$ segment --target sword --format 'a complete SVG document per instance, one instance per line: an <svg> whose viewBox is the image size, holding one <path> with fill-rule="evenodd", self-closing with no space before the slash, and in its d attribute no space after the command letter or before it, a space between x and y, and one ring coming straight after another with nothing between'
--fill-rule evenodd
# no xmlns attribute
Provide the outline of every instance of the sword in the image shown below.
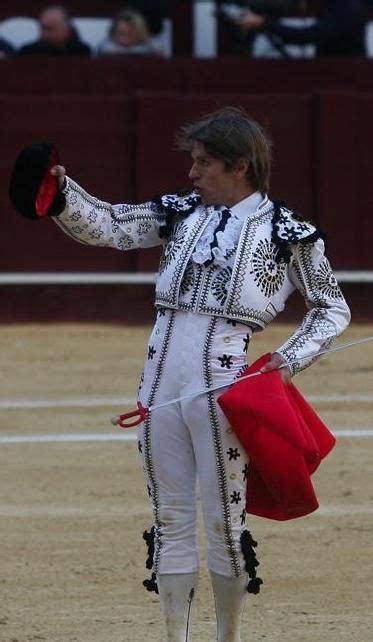
<svg viewBox="0 0 373 642"><path fill-rule="evenodd" d="M229 383L225 383L210 387L206 387L197 391L146 407L137 401L137 409L112 418L111 423L118 426L123 429L133 427L138 425L148 417L150 413L160 408L195 397L229 387L233 385L237 382L257 376L266 374L259 370L239 378ZM369 336L363 338L341 344L335 347L321 350L316 353L310 353L290 362L283 363L274 370L280 370L290 366L302 360L314 357L317 357L336 352L361 344L366 343L373 340L373 336ZM128 421L130 419L133 421Z"/></svg>

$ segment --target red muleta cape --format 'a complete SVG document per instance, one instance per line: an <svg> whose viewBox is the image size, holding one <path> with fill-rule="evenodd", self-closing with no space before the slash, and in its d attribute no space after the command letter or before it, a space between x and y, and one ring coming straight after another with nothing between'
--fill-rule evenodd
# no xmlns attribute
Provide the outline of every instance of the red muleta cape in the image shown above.
<svg viewBox="0 0 373 642"><path fill-rule="evenodd" d="M283 383L280 372L275 370L252 378L236 382L218 398L218 402L250 459L249 473L247 482L246 511L255 515L277 520L287 520L307 515L316 510L319 506L311 480L311 476L318 467L322 459L328 454L335 444L335 438L292 383L288 385ZM242 376L258 371L269 360L271 355L266 354L246 369Z"/></svg>

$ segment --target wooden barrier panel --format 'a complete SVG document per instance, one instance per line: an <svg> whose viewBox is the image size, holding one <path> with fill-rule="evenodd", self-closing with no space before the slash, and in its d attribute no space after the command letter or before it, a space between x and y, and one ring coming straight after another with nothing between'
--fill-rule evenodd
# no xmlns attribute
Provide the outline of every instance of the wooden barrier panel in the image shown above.
<svg viewBox="0 0 373 642"><path fill-rule="evenodd" d="M3 97L0 103L0 118L2 133L2 152L0 162L0 179L2 187L0 198L0 205L3 219L0 251L1 271L54 271L61 270L104 271L127 270L133 267L134 256L109 249L86 247L65 236L52 221L35 222L26 220L12 211L7 195L10 172L16 156L23 147L33 142L46 140L55 143L60 151L61 159L66 166L69 174L95 195L110 202L133 201L131 166L133 144L129 100L117 97L108 98L103 96L85 97L57 96L37 96L31 101L29 97Z"/></svg>
<svg viewBox="0 0 373 642"><path fill-rule="evenodd" d="M306 93L321 89L336 90L358 87L368 75L368 66L371 70L371 61L361 60L356 59L343 61L336 59L303 60L299 59L284 60L268 59L256 59L232 56L209 60L196 60L185 65L184 72L184 85L187 91L191 93L203 92L267 93Z"/></svg>
<svg viewBox="0 0 373 642"><path fill-rule="evenodd" d="M160 93L137 93L136 98L137 130L137 142L135 194L138 200L144 200L155 194L192 186L187 176L190 165L189 155L175 149L174 139L175 133L182 125L226 105L240 106L244 108L266 128L273 140L274 154L272 185L272 195L278 199L288 199L297 208L302 210L308 217L312 217L314 210L312 201L315 193L314 176L314 150L313 119L314 100L311 95L272 94L260 95L238 94L213 94L209 95ZM159 126L164 123L168 126Z"/></svg>
<svg viewBox="0 0 373 642"><path fill-rule="evenodd" d="M321 225L327 236L330 257L335 267L346 269L372 269L373 265L372 249L373 235L371 216L373 205L373 196L371 185L373 170L373 123L371 117L373 105L373 94L343 93L324 93L320 95L319 140L319 208Z"/></svg>
<svg viewBox="0 0 373 642"><path fill-rule="evenodd" d="M0 85L2 94L25 95L31 96L35 94L53 94L106 95L127 96L137 89L146 88L150 90L182 90L185 85L185 69L188 65L186 61L182 59L166 60L157 56L152 57L128 56L108 56L94 59L88 58L42 58L36 59L32 57L10 58L1 61L0 70Z"/></svg>
<svg viewBox="0 0 373 642"><path fill-rule="evenodd" d="M373 124L372 118L373 108L373 94L358 94L358 107L357 118L358 130L356 144L356 153L355 157L356 165L356 205L354 209L355 233L356 242L360 252L360 261L358 264L365 268L368 267L373 270L373 224L372 220L373 214Z"/></svg>
<svg viewBox="0 0 373 642"><path fill-rule="evenodd" d="M75 61L70 66L63 61L46 61L42 68L31 61L1 61L0 82L5 81L0 98L0 131L2 143L0 208L4 222L0 244L0 269L5 271L68 270L107 271L156 268L159 250L128 254L80 246L62 235L51 222L44 222L43 231L12 213L7 196L9 174L16 155L25 145L36 140L50 140L57 144L70 173L89 191L112 202L143 201L158 193L171 192L188 186L189 155L174 149L174 134L181 125L223 105L240 105L267 128L274 141L274 159L270 196L286 201L302 214L320 225L328 237L328 253L338 269L372 269L372 227L370 223L373 127L371 118L372 98L367 77L372 67L372 61L345 61L338 65L340 79L346 71L347 86L316 91L311 85L303 92L291 90L291 82L296 84L303 68L306 85L320 76L326 83L327 71L324 62L316 61L294 65L283 61L261 61L249 84L243 73L254 69L252 60L244 67L242 61L221 61L211 66L207 62L179 59L163 66L159 60L117 60ZM269 87L280 87L279 78L287 73L290 80L284 91L268 91ZM231 81L236 64L241 90L225 91L238 80ZM352 84L354 70L355 80L364 91L358 91ZM219 75L223 91L210 90L218 84ZM139 91L143 85L158 91ZM51 93L42 93L43 81ZM196 90L206 85L206 91L201 94ZM32 77L35 81L34 92L30 90ZM331 61L329 71L333 71L335 61ZM13 70L10 80L5 71Z"/></svg>
<svg viewBox="0 0 373 642"><path fill-rule="evenodd" d="M122 55L92 59L88 58L71 58L67 59L49 58L10 58L0 61L0 85L2 94L75 94L130 95L136 90L153 91L178 91L184 93L243 93L247 94L266 93L312 93L316 91L357 90L372 91L372 60L359 59L343 60L278 60L224 57L211 60L198 60L184 55L165 60L158 57L126 56Z"/></svg>

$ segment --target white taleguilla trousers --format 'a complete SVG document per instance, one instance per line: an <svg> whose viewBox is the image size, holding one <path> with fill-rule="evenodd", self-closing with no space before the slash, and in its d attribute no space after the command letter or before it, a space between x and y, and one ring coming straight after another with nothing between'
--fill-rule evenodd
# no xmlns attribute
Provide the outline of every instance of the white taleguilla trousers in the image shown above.
<svg viewBox="0 0 373 642"><path fill-rule="evenodd" d="M241 549L240 539L245 527L245 502L248 459L216 401L221 391L193 397L153 411L139 428L138 443L154 514L154 549L152 553L153 570L157 574L193 573L199 568L196 523L196 478L198 477L207 543L207 560L210 571L229 577L238 577L244 570L245 562ZM231 383L246 365L246 354L252 331L248 326L224 319L185 312L162 309L157 313L157 320L149 340L147 358L139 392L139 399L145 407L219 384Z"/></svg>

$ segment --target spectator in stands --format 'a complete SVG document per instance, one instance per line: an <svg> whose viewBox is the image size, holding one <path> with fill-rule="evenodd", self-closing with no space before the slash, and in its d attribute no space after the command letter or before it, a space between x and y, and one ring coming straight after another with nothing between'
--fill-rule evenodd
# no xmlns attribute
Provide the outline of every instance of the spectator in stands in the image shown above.
<svg viewBox="0 0 373 642"><path fill-rule="evenodd" d="M238 18L238 23L242 30L248 34L259 31L271 36L279 37L284 44L316 44L316 56L366 56L365 39L366 7L364 0L325 0L323 11L312 26L286 26L277 18L266 15L260 15L249 11Z"/></svg>
<svg viewBox="0 0 373 642"><path fill-rule="evenodd" d="M163 22L167 15L168 11L168 4L167 0L126 0L123 4L123 8L129 8L140 13L145 19L151 36L157 36L163 31Z"/></svg>
<svg viewBox="0 0 373 642"><path fill-rule="evenodd" d="M73 25L71 16L65 7L58 5L45 8L40 15L39 19L40 33L40 38L36 41L25 45L19 49L18 55L53 56L64 56L68 55L81 56L89 56L91 53L89 46L80 40L78 33Z"/></svg>
<svg viewBox="0 0 373 642"><path fill-rule="evenodd" d="M251 53L255 36L255 31L242 28L241 21L249 13L253 12L263 15L275 17L285 16L298 11L300 0L223 0L218 2L219 30L220 39L219 46L220 53L238 55L247 55Z"/></svg>
<svg viewBox="0 0 373 642"><path fill-rule="evenodd" d="M152 42L145 19L139 12L129 9L124 9L115 16L109 29L108 38L98 47L98 55L118 54L143 55L153 55L159 53L155 48Z"/></svg>
<svg viewBox="0 0 373 642"><path fill-rule="evenodd" d="M0 59L6 58L14 52L14 49L12 45L6 40L0 37Z"/></svg>

